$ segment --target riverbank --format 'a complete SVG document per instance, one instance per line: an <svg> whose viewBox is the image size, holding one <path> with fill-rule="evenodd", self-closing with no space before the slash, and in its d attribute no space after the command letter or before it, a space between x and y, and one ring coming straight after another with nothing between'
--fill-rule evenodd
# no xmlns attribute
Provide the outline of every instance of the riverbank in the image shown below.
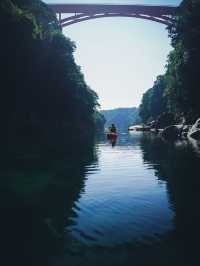
<svg viewBox="0 0 200 266"><path fill-rule="evenodd" d="M199 140L200 138L200 119L196 119L198 120L192 125L184 124L186 123L180 124L176 124L170 125L164 128L158 128L155 123L150 123L146 125L138 125L132 126L128 128L128 131L134 131L149 132L157 134L159 134L163 137L167 139L182 139L191 138Z"/></svg>

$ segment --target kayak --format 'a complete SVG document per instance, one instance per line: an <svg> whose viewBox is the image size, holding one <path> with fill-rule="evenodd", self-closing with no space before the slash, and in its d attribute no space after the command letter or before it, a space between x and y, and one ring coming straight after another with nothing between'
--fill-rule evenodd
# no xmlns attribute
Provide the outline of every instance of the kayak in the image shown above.
<svg viewBox="0 0 200 266"><path fill-rule="evenodd" d="M117 136L117 133L111 132L112 133L107 133L107 138L112 140L117 138L118 134Z"/></svg>

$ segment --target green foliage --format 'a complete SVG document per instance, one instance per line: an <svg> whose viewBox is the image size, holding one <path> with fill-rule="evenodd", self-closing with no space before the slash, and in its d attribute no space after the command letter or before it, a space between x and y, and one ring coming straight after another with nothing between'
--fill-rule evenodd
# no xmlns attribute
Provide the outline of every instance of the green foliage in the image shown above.
<svg viewBox="0 0 200 266"><path fill-rule="evenodd" d="M143 96L142 102L139 109L139 114L142 119L143 122L149 122L156 119L160 113L165 112L166 110L166 100L164 96L165 84L165 77L163 76L158 76L156 81L155 82L153 87L146 92Z"/></svg>
<svg viewBox="0 0 200 266"><path fill-rule="evenodd" d="M76 65L73 54L75 48L75 44L63 35L59 25L55 16L52 12L45 4L38 0L30 1L12 0L6 0L0 3L0 21L3 37L0 44L0 55L1 59L0 66L1 70L0 115L2 126L0 137L7 149L28 149L56 149L65 148L64 144L83 141L94 133L95 127L95 123L94 114L97 113L96 108L98 99L96 93L91 90L87 85L81 72L80 67Z"/></svg>
<svg viewBox="0 0 200 266"><path fill-rule="evenodd" d="M200 80L200 39L200 0L184 0L181 5L180 13L176 20L175 25L176 31L170 31L173 45L179 57L177 64L177 68L178 74L177 74L175 90L178 92L177 102L179 103L181 109L184 113L186 117L193 120L197 118L200 114L199 96L200 96L199 88Z"/></svg>
<svg viewBox="0 0 200 266"><path fill-rule="evenodd" d="M105 117L104 116L104 115L97 111L94 113L95 126L97 133L101 133L104 132L104 128L106 121Z"/></svg>
<svg viewBox="0 0 200 266"><path fill-rule="evenodd" d="M163 111L167 112L174 113L177 118L185 117L188 122L191 123L195 121L200 115L200 106L199 102L200 94L199 86L200 82L200 14L200 0L183 0L178 12L171 27L169 27L169 34L172 39L173 50L168 57L168 63L166 67L166 73L164 76L165 83L161 98L160 97L159 87L155 88L155 86L144 95L141 106L140 111L141 116L144 122L156 117L156 114L162 114ZM153 92L160 99L164 99L164 108L153 102L154 97ZM153 108L154 106L158 107L157 111L153 113Z"/></svg>

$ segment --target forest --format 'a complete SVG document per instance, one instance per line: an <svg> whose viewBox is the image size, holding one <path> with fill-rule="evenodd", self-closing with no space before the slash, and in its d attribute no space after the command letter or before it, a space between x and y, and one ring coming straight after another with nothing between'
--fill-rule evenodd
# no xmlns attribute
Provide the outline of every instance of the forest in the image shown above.
<svg viewBox="0 0 200 266"><path fill-rule="evenodd" d="M200 0L183 0L173 21L172 26L168 27L169 35L171 38L171 43L173 48L168 57L165 74L158 76L152 88L149 89L143 96L139 112L143 122L148 123L152 121L161 121L161 126L165 127L175 122L177 123L182 122L190 124L194 123L196 119L200 117L200 106L199 102L200 92L199 88L200 82L200 77L199 73L200 65L200 4Z"/></svg>
<svg viewBox="0 0 200 266"><path fill-rule="evenodd" d="M65 145L84 142L92 137L96 131L103 132L105 121L103 116L98 110L98 96L86 83L80 67L75 62L73 54L76 48L75 44L70 39L63 35L55 14L41 0L6 0L0 2L0 15L1 35L0 50L1 86L0 109L1 127L0 136L2 155L4 152L47 151L65 149ZM163 127L176 122L184 121L191 124L200 116L199 91L200 78L198 74L200 67L200 28L199 24L200 16L200 0L184 0L181 4L173 23L168 29L173 49L168 56L165 74L158 76L153 86L144 95L138 112L144 124L155 120L160 122Z"/></svg>
<svg viewBox="0 0 200 266"><path fill-rule="evenodd" d="M104 121L97 109L98 105L98 99L97 95L86 83L80 68L75 62L73 54L76 47L74 43L68 38L64 36L54 13L41 0L6 0L0 2L0 20L1 30L0 55L1 81L0 109L1 129L0 133L1 149L2 152L14 153L29 152L48 152L65 149L68 144L77 143L81 143L92 137L96 129L102 130Z"/></svg>

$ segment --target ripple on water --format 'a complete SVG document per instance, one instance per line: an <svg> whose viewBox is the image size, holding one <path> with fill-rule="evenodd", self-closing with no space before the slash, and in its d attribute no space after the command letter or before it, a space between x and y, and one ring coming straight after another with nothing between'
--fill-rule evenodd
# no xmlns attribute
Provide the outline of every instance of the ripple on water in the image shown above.
<svg viewBox="0 0 200 266"><path fill-rule="evenodd" d="M165 181L159 182L155 174L154 166L143 161L143 154L138 140L132 145L127 145L112 147L106 143L97 145L98 155L98 164L91 165L86 168L86 177L85 188L79 199L74 205L73 210L76 214L73 218L73 223L67 227L67 231L75 238L84 243L92 245L96 244L105 246L122 244L127 242L136 241L142 242L151 241L148 239L157 239L161 235L172 229L173 212L169 205Z"/></svg>

